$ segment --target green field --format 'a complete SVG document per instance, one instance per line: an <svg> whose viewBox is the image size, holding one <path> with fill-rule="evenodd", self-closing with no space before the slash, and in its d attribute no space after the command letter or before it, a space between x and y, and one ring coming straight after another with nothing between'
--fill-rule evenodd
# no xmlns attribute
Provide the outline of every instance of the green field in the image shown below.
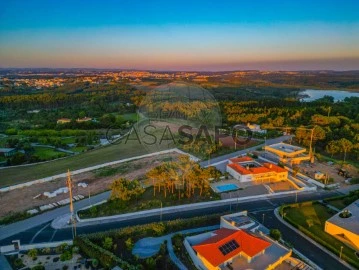
<svg viewBox="0 0 359 270"><path fill-rule="evenodd" d="M333 252L334 254L339 256L341 246L343 246L343 253L342 258L354 266L359 267L359 260L356 256L354 250L350 248L334 237L324 231L325 221L327 220L335 214L332 210L318 203L313 203L309 202L307 203L295 204L284 208L284 218L290 223L296 227L301 231L325 247Z"/></svg>
<svg viewBox="0 0 359 270"><path fill-rule="evenodd" d="M67 156L67 154L63 152L58 151L52 148L42 147L34 147L35 150L34 155L36 155L42 160L49 160L53 159Z"/></svg>
<svg viewBox="0 0 359 270"><path fill-rule="evenodd" d="M0 186L2 187L21 183L66 172L68 169L73 170L79 169L121 159L146 154L148 153L145 148L140 146L137 141L128 141L127 144L122 143L118 145L110 145L94 150L83 153L63 159L41 164L36 164L18 168L7 168L0 170Z"/></svg>

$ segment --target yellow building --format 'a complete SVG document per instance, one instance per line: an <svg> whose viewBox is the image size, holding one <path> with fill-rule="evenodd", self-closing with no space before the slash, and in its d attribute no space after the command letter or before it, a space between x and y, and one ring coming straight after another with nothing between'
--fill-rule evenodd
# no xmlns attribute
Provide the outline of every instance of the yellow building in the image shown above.
<svg viewBox="0 0 359 270"><path fill-rule="evenodd" d="M265 150L274 154L279 157L279 160L284 163L291 164L291 165L298 164L303 161L308 160L310 160L310 155L306 153L306 149L301 147L296 146L284 143L276 143L278 144L274 144L267 146L265 146Z"/></svg>
<svg viewBox="0 0 359 270"><path fill-rule="evenodd" d="M59 124L70 123L71 121L71 119L67 118L61 118L57 120L57 124Z"/></svg>
<svg viewBox="0 0 359 270"><path fill-rule="evenodd" d="M345 208L342 212L338 213L326 221L325 226L325 231L330 234L336 237L340 240L352 246L359 251L359 199L353 203Z"/></svg>

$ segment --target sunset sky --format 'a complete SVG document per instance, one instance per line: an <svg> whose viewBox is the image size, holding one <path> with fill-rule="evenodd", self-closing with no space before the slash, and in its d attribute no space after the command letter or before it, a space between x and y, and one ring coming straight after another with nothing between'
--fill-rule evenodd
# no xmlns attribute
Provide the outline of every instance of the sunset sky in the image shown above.
<svg viewBox="0 0 359 270"><path fill-rule="evenodd" d="M324 1L320 0L283 1L271 0L250 1L246 0L220 1L205 0L159 1L120 0L116 1L88 1L64 0L60 1L42 0L3 0L0 4L0 67L68 67L115 68L165 70L225 70L246 69L279 70L324 69L342 70L359 69L359 0Z"/></svg>

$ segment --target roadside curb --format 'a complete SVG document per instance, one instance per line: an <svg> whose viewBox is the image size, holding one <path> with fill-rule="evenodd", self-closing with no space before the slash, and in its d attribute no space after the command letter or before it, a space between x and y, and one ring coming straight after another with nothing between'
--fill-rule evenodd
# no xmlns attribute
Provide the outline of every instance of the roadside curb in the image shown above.
<svg viewBox="0 0 359 270"><path fill-rule="evenodd" d="M304 190L301 191L292 191L270 194L251 196L239 198L235 198L205 202L192 204L187 204L162 208L163 209L159 208L117 215L96 218L86 219L82 219L78 217L76 212L77 223L77 227L108 223L140 218L173 213L205 208L229 205L231 204L252 201L265 200L278 197L292 195L296 193L301 193L308 191ZM66 224L62 228L60 224L62 217L60 216L52 221L51 226L56 229L65 228L69 228L70 226Z"/></svg>
<svg viewBox="0 0 359 270"><path fill-rule="evenodd" d="M324 247L312 239L284 220L280 217L279 212L279 208L281 207L277 207L274 211L274 213L277 219L283 224L300 235L308 241L312 243L314 245L319 248L324 252L331 256L331 257L335 259L346 267L350 269L354 270L356 269L343 260L339 259L335 254L328 250Z"/></svg>

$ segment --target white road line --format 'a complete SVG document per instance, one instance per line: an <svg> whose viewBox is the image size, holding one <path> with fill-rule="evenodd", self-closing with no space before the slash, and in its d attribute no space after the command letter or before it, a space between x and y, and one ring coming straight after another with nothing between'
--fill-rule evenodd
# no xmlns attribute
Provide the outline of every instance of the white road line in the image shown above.
<svg viewBox="0 0 359 270"><path fill-rule="evenodd" d="M57 231L58 230L54 230L54 231L49 241L50 242L52 242L53 239Z"/></svg>
<svg viewBox="0 0 359 270"><path fill-rule="evenodd" d="M37 232L33 237L30 242L30 244L32 244L36 237L46 228L50 225L52 224L50 223L46 225Z"/></svg>

